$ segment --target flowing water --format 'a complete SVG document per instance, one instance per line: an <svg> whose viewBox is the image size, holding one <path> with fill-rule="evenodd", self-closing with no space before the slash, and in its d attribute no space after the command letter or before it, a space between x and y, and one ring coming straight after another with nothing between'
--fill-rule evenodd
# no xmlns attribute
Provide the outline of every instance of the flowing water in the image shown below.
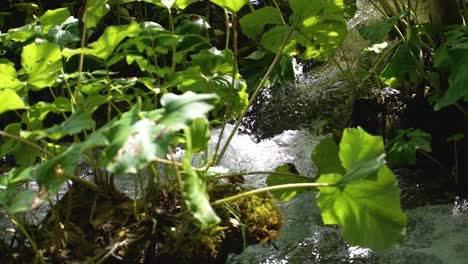
<svg viewBox="0 0 468 264"><path fill-rule="evenodd" d="M408 228L406 238L402 248L380 251L373 251L368 249L352 246L343 241L339 229L334 226L327 226L322 223L319 210L314 202L314 197L312 193L302 195L286 203L280 203L279 206L284 214L284 224L280 238L271 245L256 245L247 247L243 254L230 256L227 263L364 263L399 263L416 264L437 263L458 264L467 263L468 255L468 202L460 199L451 204L428 206L420 207L406 211L408 218ZM301 174L313 176L315 169L310 159L310 153L321 139L305 129L293 131L288 130L270 139L266 139L256 143L247 135L238 134L233 140L223 160L220 165L229 168L231 172L246 171L271 171L277 166L287 163L293 163ZM265 178L261 176L251 176L246 183L263 187ZM214 140L220 131L214 131Z"/></svg>
<svg viewBox="0 0 468 264"><path fill-rule="evenodd" d="M288 202L278 204L284 215L284 222L280 238L270 245L255 245L247 247L240 255L229 255L227 263L298 263L369 263L382 264L389 263L426 264L436 263L457 264L468 263L468 201L454 197L451 202L443 204L430 198L431 194L423 193L421 182L425 182L423 174L419 183L407 183L405 175L395 172L402 188L403 199L406 206L411 199L418 200L405 210L408 217L407 235L403 244L400 248L378 251L349 245L342 238L339 227L323 225L318 207L314 204L314 193L305 193ZM345 84L337 69L325 64L309 73L303 74L300 67L297 67L297 83L271 88L264 91L244 123L241 131L254 133L254 140L248 135L238 133L234 138L220 165L230 169L230 172L255 171L270 171L285 163L293 163L300 174L314 177L315 169L310 158L310 154L321 138L317 133L321 118L327 117L341 100L346 100ZM379 19L374 9L365 1L359 1L362 7L363 3L367 3L366 8L359 9L359 14L348 25L350 29L360 24ZM346 51L349 60L354 61L359 55L358 51L362 49L362 42L356 40L351 29L350 37L344 46L350 49ZM257 187L265 186L265 176L249 176L246 182ZM347 112L340 112L344 119L339 122L346 121ZM213 140L217 138L219 131L214 131Z"/></svg>

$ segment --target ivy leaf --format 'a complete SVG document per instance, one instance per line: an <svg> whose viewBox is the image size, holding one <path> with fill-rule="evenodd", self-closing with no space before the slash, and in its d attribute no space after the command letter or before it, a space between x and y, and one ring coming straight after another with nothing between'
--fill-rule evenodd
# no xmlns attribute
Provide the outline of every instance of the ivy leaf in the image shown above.
<svg viewBox="0 0 468 264"><path fill-rule="evenodd" d="M283 165L279 166L275 169L275 172L280 173L287 173L287 175L273 174L267 177L266 182L267 186L272 186L279 185L295 183L308 183L313 182L313 180L299 175L295 176L289 174L293 173L297 173L297 172L292 164L287 163ZM271 191L271 194L277 199L283 202L286 202L290 200L298 194L309 190L305 188L299 188L295 189L291 188L290 189Z"/></svg>
<svg viewBox="0 0 468 264"><path fill-rule="evenodd" d="M249 0L210 0L210 1L223 8L225 8L232 12L236 12L240 10Z"/></svg>
<svg viewBox="0 0 468 264"><path fill-rule="evenodd" d="M5 90L0 90L0 102L2 102L0 105L0 114L1 114L8 111L22 109L26 109L27 107L22 100L17 94L16 92L10 89L3 89Z"/></svg>
<svg viewBox="0 0 468 264"><path fill-rule="evenodd" d="M87 0L86 3L86 11L85 15L86 21L86 27L91 28L92 28L96 27L99 22L103 16L104 17L110 10L110 6L107 2L109 1L107 0Z"/></svg>
<svg viewBox="0 0 468 264"><path fill-rule="evenodd" d="M56 79L62 68L62 58L60 48L60 46L49 42L34 42L22 48L21 63L28 75L27 84L31 86L33 90L38 90L55 85Z"/></svg>
<svg viewBox="0 0 468 264"><path fill-rule="evenodd" d="M256 10L251 13L244 16L239 20L243 33L247 36L252 39L262 34L265 26L268 25L279 25L283 24L282 14L275 8L270 6L268 6Z"/></svg>
<svg viewBox="0 0 468 264"><path fill-rule="evenodd" d="M74 113L63 122L59 125L55 125L49 128L43 130L35 131L41 137L47 137L51 139L56 140L60 139L67 135L74 135L84 130L91 129L95 127L95 122L92 118L90 114L82 111L78 111Z"/></svg>
<svg viewBox="0 0 468 264"><path fill-rule="evenodd" d="M377 249L381 249L395 246L401 243L404 237L407 219L400 206L400 192L393 174L383 161L384 151L382 138L367 134L362 128L345 129L338 149L329 138L315 150L312 157L314 161L318 161L319 172L325 173L320 175L316 182L332 184L336 186L324 187L318 187L319 191L316 202L321 209L322 218L325 224L339 224L343 229L343 237L351 244ZM340 159L341 167L337 161L337 155ZM325 160L330 157L331 161Z"/></svg>

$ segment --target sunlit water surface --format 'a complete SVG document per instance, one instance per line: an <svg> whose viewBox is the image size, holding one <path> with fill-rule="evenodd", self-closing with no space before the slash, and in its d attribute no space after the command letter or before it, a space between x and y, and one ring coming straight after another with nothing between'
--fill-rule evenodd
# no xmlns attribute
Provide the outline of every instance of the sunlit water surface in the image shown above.
<svg viewBox="0 0 468 264"><path fill-rule="evenodd" d="M286 203L280 203L279 206L284 214L284 224L281 234L281 238L272 245L261 245L249 246L242 254L229 256L228 263L380 263L401 263L416 264L437 263L458 264L467 263L468 255L468 202L464 200L457 200L452 204L420 207L406 212L408 216L408 228L406 238L401 248L381 251L375 251L349 245L341 239L341 233L337 227L323 225L318 207L314 204L314 194L304 194ZM280 135L255 143L248 135L239 135L235 136L221 164L232 172L249 171L271 171L276 167L285 163L293 163L301 174L313 176L315 169L310 159L311 152L321 139L306 130L297 131L285 131ZM256 186L264 186L264 177L258 176L249 176L247 183ZM214 142L220 130L215 130L213 134Z"/></svg>

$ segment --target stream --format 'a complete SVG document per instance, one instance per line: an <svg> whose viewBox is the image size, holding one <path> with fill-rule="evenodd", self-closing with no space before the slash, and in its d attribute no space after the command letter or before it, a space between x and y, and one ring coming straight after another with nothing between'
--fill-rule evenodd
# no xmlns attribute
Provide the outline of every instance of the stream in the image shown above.
<svg viewBox="0 0 468 264"><path fill-rule="evenodd" d="M284 215L284 225L282 229L280 238L271 245L256 245L247 247L241 255L230 255L227 263L328 263L399 263L416 264L445 263L450 264L465 263L468 256L468 201L454 197L454 203L439 205L428 205L407 210L408 220L407 236L402 247L394 249L378 251L352 246L343 241L338 227L324 225L321 220L320 212L314 201L314 193L303 194L288 202L278 204ZM275 167L288 162L293 163L300 174L312 176L316 170L310 160L311 151L320 142L320 137L315 136L306 129L299 130L288 130L270 139L266 139L256 143L247 135L238 134L234 138L232 143L220 165L230 169L230 172L274 170ZM245 182L258 187L264 186L265 176L250 176ZM212 138L216 139L218 131L214 131Z"/></svg>

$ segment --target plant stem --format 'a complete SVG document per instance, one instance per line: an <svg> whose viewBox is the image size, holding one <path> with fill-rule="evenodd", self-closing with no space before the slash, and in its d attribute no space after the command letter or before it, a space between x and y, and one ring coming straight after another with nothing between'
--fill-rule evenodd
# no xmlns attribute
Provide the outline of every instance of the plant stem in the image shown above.
<svg viewBox="0 0 468 264"><path fill-rule="evenodd" d="M209 164L213 163L214 159L218 154L219 149L227 123L230 119L232 108L232 102L231 98L233 98L234 89L237 71L237 60L238 56L237 37L237 15L234 11L233 16L233 33L232 35L233 39L232 43L233 49L233 64L232 79L228 95L228 101L226 107L226 111L224 117L223 124L220 132L218 136L218 140L214 150L213 159L209 163ZM208 168L209 166L205 167ZM228 49L228 47L225 48Z"/></svg>
<svg viewBox="0 0 468 264"><path fill-rule="evenodd" d="M172 46L172 71L175 72L176 66L176 60L175 62L176 54L176 47L174 43ZM169 15L169 21L171 32L172 33L174 34L175 32L174 26L172 13L171 8L167 8Z"/></svg>
<svg viewBox="0 0 468 264"><path fill-rule="evenodd" d="M0 136L8 137L9 138L20 141L32 147L49 156L54 156L50 152L38 145L30 141L9 133L0 130Z"/></svg>
<svg viewBox="0 0 468 264"><path fill-rule="evenodd" d="M225 174L214 178L214 179L218 179L236 177L243 176L260 175L265 174L281 176L280 175L288 176L292 176L300 178L309 179L311 178L309 177L297 174L284 172L280 172L264 171L254 171L252 172L237 173L229 174Z"/></svg>
<svg viewBox="0 0 468 264"><path fill-rule="evenodd" d="M24 227L20 222L18 218L14 215L11 215L11 219L9 218L8 218L14 225L18 227L23 234L28 240L30 243L32 248L36 254L36 259L38 258L40 262L41 263L45 264L46 263L41 253L38 248L37 244L36 243L32 238Z"/></svg>
<svg viewBox="0 0 468 264"><path fill-rule="evenodd" d="M288 32L282 43L282 44L270 66L260 82L256 88L256 89L249 101L248 105L244 109L239 116L234 127L225 143L214 164L216 165L220 162L226 151L232 139L236 133L238 128L240 125L244 116L245 116L252 105L255 101L260 92L263 88L266 81L272 72L282 55L282 53L290 37L294 30L294 26L292 26Z"/></svg>
<svg viewBox="0 0 468 264"><path fill-rule="evenodd" d="M468 118L468 113L459 103L455 103L455 106L462 112L464 116Z"/></svg>
<svg viewBox="0 0 468 264"><path fill-rule="evenodd" d="M230 28L229 15L227 9L224 9L225 21L226 33L225 48L226 50L229 49L230 33Z"/></svg>
<svg viewBox="0 0 468 264"><path fill-rule="evenodd" d="M81 90L81 77L83 70L84 58L84 54L82 51L80 54L78 68L78 72L76 89L73 97L75 98L75 102L78 106L81 103L79 94ZM83 49L86 43L86 39L87 23L86 24L87 16L87 12L85 9L82 20L83 24L80 47Z"/></svg>
<svg viewBox="0 0 468 264"><path fill-rule="evenodd" d="M214 206L233 201L238 199L257 194L262 193L273 191L292 189L299 188L323 187L332 187L336 186L334 184L324 183L296 183L294 184L285 184L267 187L253 190L245 192L225 198L217 200L211 203Z"/></svg>
<svg viewBox="0 0 468 264"><path fill-rule="evenodd" d="M180 165L179 167L177 163L175 160L172 149L169 146L168 151L168 152L171 157L173 167L175 171L177 183L178 183L179 189L181 196L183 196L183 183L181 175L179 169Z"/></svg>

